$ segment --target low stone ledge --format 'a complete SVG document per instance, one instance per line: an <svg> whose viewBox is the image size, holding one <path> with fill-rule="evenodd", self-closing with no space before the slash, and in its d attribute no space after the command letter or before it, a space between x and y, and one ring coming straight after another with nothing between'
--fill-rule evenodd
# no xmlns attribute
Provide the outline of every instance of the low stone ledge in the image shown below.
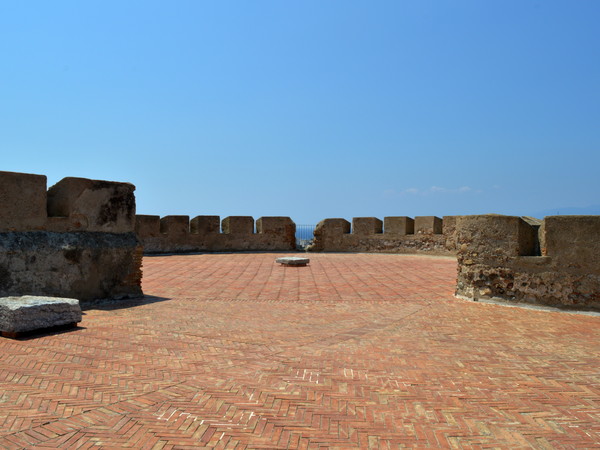
<svg viewBox="0 0 600 450"><path fill-rule="evenodd" d="M78 299L52 297L30 296L17 296L0 298L0 335L13 338L39 331L63 327L74 326L83 319Z"/></svg>

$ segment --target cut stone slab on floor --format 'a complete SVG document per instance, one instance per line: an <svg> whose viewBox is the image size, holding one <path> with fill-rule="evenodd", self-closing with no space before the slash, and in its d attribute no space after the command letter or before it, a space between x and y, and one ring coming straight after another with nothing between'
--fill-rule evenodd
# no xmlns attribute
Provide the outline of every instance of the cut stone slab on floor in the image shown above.
<svg viewBox="0 0 600 450"><path fill-rule="evenodd" d="M4 337L14 338L40 331L52 329L73 327L83 319L78 299L35 296L0 297L0 334Z"/></svg>

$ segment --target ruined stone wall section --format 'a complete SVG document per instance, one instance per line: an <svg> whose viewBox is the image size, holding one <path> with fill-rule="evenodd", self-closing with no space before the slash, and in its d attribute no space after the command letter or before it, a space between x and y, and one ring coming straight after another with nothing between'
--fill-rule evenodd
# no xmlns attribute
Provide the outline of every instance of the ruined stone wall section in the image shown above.
<svg viewBox="0 0 600 450"><path fill-rule="evenodd" d="M262 217L256 220L256 233L254 219L249 216L229 216L220 221L220 216L197 216L190 220L189 216L166 216L136 215L136 232L144 247L144 253L216 252L223 251L286 251L295 250L295 235L296 227L293 221L288 217Z"/></svg>
<svg viewBox="0 0 600 450"><path fill-rule="evenodd" d="M123 233L134 232L135 222L135 201L134 192L135 188L132 184L68 177L46 190L47 177L40 175L6 172L0 172L0 232L48 231L53 232L85 231L92 232Z"/></svg>
<svg viewBox="0 0 600 450"><path fill-rule="evenodd" d="M373 217L359 217L353 218L352 223L340 218L332 218L321 221L315 228L313 245L307 250L311 251L340 252L383 252L406 253L423 253L441 255L454 255L456 250L455 237L455 230L456 216L445 216L443 219L435 216L418 216L413 219L405 216L385 217L383 221Z"/></svg>
<svg viewBox="0 0 600 450"><path fill-rule="evenodd" d="M458 260L457 295L475 299L497 299L555 306L600 309L600 216L550 216L545 218L539 228L518 217L493 215L461 216L456 222L457 234Z"/></svg>
<svg viewBox="0 0 600 450"><path fill-rule="evenodd" d="M132 184L68 177L46 190L47 176L9 172L0 172L0 296L19 295L42 295L78 298L82 301L103 298L138 297L142 295L141 284L141 260L139 256L141 246L135 235L135 188Z"/></svg>

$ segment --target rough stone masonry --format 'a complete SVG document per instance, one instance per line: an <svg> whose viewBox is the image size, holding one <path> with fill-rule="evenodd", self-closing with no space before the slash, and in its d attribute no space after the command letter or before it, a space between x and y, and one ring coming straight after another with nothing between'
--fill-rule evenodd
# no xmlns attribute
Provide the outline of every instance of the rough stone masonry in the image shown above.
<svg viewBox="0 0 600 450"><path fill-rule="evenodd" d="M141 261L143 249L134 231L135 221L135 207L134 186L130 184L68 177L64 179L46 191L46 176L7 172L0 172L0 296L36 295L75 298L83 302L98 299L113 299L138 297L143 295L141 288Z"/></svg>

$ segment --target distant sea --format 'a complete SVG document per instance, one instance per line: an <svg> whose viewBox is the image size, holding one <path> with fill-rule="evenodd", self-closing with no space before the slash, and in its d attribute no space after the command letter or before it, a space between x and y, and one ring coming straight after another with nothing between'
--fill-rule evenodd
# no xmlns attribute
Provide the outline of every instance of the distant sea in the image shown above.
<svg viewBox="0 0 600 450"><path fill-rule="evenodd" d="M600 215L600 205L592 205L585 207L559 207L552 209L543 210L533 214L533 218L534 217L541 219L546 216L559 215Z"/></svg>

